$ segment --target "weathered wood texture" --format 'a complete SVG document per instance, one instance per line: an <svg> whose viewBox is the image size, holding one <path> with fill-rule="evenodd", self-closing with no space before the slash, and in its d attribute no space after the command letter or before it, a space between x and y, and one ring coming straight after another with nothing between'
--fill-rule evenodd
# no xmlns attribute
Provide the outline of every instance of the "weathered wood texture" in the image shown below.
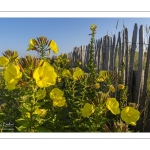
<svg viewBox="0 0 150 150"><path fill-rule="evenodd" d="M145 107L145 103L147 91L147 84L149 68L150 52L150 41L149 39L148 47L147 58L144 60L144 28L142 24L139 29L139 35L138 32L138 27L136 23L134 26L133 34L131 43L128 40L128 29L126 28L121 32L118 33L118 38L114 35L115 36L111 37L107 35L95 41L95 50L94 55L96 66L97 71L104 70L109 70L117 72L121 71L122 67L124 67L123 76L122 80L125 85L128 85L128 102L136 103L140 105L139 109L141 110ZM81 61L82 63L82 69L87 72L86 65L88 63L89 55L89 51L90 45L86 45L88 46L75 47L73 51L74 52L69 53L68 55L73 65L77 61ZM135 54L138 49L138 66L135 71L134 63L135 65ZM145 63L146 64L144 68L143 67L143 63ZM139 41L137 43L137 39L138 37ZM150 131L150 126L149 129Z"/></svg>

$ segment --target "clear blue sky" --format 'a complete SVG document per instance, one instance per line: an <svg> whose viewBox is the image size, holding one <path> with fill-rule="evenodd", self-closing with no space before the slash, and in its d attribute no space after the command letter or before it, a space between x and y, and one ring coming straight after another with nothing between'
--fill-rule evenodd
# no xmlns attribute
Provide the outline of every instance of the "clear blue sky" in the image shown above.
<svg viewBox="0 0 150 150"><path fill-rule="evenodd" d="M12 50L17 50L20 56L28 55L29 54L36 55L36 52L30 51L26 51L27 47L28 47L29 41L31 38L35 38L39 36L45 36L49 39L52 39L56 41L58 45L59 49L59 54L63 53L67 53L73 51L73 48L77 46L86 45L90 42L90 36L87 34L91 33L90 29L90 25L95 23L98 27L96 35L96 39L98 39L106 35L108 30L108 35L114 34L118 35L118 32L122 30L123 28L123 22L124 20L124 25L128 28L129 38L130 42L132 38L133 28L135 23L139 24L138 25L138 29L141 25L147 26L146 25L150 26L150 18L4 18L0 18L0 57L4 51L9 49ZM119 19L119 21L117 31L116 28L117 21Z"/></svg>

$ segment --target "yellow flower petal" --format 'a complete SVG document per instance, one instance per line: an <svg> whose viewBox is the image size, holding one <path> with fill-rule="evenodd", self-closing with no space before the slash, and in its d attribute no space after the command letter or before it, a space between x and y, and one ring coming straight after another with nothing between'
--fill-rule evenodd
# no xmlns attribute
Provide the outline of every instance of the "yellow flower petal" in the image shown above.
<svg viewBox="0 0 150 150"><path fill-rule="evenodd" d="M9 65L4 72L4 79L6 82L11 83L15 85L16 85L21 78L22 76L22 72L20 72L20 67L13 64L11 65Z"/></svg>
<svg viewBox="0 0 150 150"><path fill-rule="evenodd" d="M33 77L34 79L39 80L40 78L40 74L41 76L40 71L41 68L39 66L38 68L34 70Z"/></svg>
<svg viewBox="0 0 150 150"><path fill-rule="evenodd" d="M103 70L99 72L99 76L97 80L98 82L102 82L105 81L106 77L107 79L107 71Z"/></svg>
<svg viewBox="0 0 150 150"><path fill-rule="evenodd" d="M51 50L55 53L53 54L57 54L59 49L58 48L58 47L55 41L53 40L50 41L50 45L49 45Z"/></svg>
<svg viewBox="0 0 150 150"><path fill-rule="evenodd" d="M89 117L93 112L94 114L95 109L94 111L94 106L92 104L86 103L83 108L82 110L82 114L84 118Z"/></svg>
<svg viewBox="0 0 150 150"><path fill-rule="evenodd" d="M34 47L36 42L35 43L35 39L30 39L30 46L33 47Z"/></svg>
<svg viewBox="0 0 150 150"><path fill-rule="evenodd" d="M47 110L43 109L41 109L37 108L34 112L33 114L36 114L42 116L40 117L45 117L47 113Z"/></svg>
<svg viewBox="0 0 150 150"><path fill-rule="evenodd" d="M57 106L58 107L62 107L66 105L66 101L65 97L63 97L59 98L57 100L57 98L53 100L53 106L56 107Z"/></svg>
<svg viewBox="0 0 150 150"><path fill-rule="evenodd" d="M114 98L108 98L106 102L106 106L114 115L119 114L120 114L120 110L118 101Z"/></svg>
<svg viewBox="0 0 150 150"><path fill-rule="evenodd" d="M80 80L78 79L84 77L84 71L78 67L77 66L73 74L73 79L76 80Z"/></svg>
<svg viewBox="0 0 150 150"><path fill-rule="evenodd" d="M14 90L16 88L15 84L9 83L7 83L5 89L10 90Z"/></svg>
<svg viewBox="0 0 150 150"><path fill-rule="evenodd" d="M132 107L128 106L124 108L121 112L121 116L122 120L129 124L133 125L134 123L132 122L136 122L140 117L140 112Z"/></svg>
<svg viewBox="0 0 150 150"><path fill-rule="evenodd" d="M36 98L39 100L43 99L46 95L46 90L39 89L36 93Z"/></svg>
<svg viewBox="0 0 150 150"><path fill-rule="evenodd" d="M50 93L50 98L53 100L62 98L64 94L64 92L58 88L54 88Z"/></svg>
<svg viewBox="0 0 150 150"><path fill-rule="evenodd" d="M25 113L27 118L30 118L30 114L31 113L27 112Z"/></svg>
<svg viewBox="0 0 150 150"><path fill-rule="evenodd" d="M136 126L136 122L132 122L130 123L132 126Z"/></svg>
<svg viewBox="0 0 150 150"><path fill-rule="evenodd" d="M3 56L1 57L0 58L0 65L5 67L9 62L9 59Z"/></svg>
<svg viewBox="0 0 150 150"><path fill-rule="evenodd" d="M62 77L70 78L72 76L70 71L68 69L64 69L62 73Z"/></svg>
<svg viewBox="0 0 150 150"><path fill-rule="evenodd" d="M55 85L56 83L57 74L54 72L54 68L51 66L49 65L51 64L46 63L46 64L40 67L36 68L33 74L33 78L36 80L36 84L41 88L45 87L49 87L51 85Z"/></svg>

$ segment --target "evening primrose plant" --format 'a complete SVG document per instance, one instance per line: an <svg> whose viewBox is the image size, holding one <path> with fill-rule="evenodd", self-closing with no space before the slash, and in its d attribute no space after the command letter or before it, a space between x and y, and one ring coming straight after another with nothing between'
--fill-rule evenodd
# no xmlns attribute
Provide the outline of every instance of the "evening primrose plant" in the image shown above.
<svg viewBox="0 0 150 150"><path fill-rule="evenodd" d="M39 36L41 37L37 37L36 39L30 39L29 45L27 51L33 50L37 52L40 58L48 57L50 54L51 49L55 55L56 54L57 54L59 50L59 49L55 41L53 40L49 40L45 37L43 36Z"/></svg>
<svg viewBox="0 0 150 150"><path fill-rule="evenodd" d="M7 51L0 59L0 65L4 67L4 69L1 73L1 82L0 91L1 96L0 123L8 121L14 122L15 128L14 132L130 132L130 125L136 126L136 123L140 117L140 113L137 108L127 104L127 86L122 83L121 77L117 73L105 70L96 71L94 56L94 43L97 26L93 23L90 28L91 32L90 51L90 56L87 65L87 71L84 71L79 64L74 65L74 68L71 67L70 61L67 56L67 54L62 54L52 59L48 59L51 50L55 54L57 54L59 50L57 44L54 40L49 40L45 37L41 36L35 39L30 39L29 41L28 50L34 50L38 52L38 57L35 57L28 55L22 58L18 58L18 53ZM1 132L5 132L4 131L1 127Z"/></svg>

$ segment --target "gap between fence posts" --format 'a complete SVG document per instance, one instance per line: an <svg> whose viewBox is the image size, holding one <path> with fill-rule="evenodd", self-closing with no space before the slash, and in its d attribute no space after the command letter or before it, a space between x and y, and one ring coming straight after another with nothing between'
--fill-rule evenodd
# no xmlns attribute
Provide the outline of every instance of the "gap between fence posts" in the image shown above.
<svg viewBox="0 0 150 150"><path fill-rule="evenodd" d="M134 88L133 85L133 76L134 62L135 53L136 47L137 37L137 33L138 29L137 24L135 24L133 32L132 41L131 49L129 53L130 57L129 64L129 70L128 85L128 102L134 102L133 93L134 95L133 88Z"/></svg>

